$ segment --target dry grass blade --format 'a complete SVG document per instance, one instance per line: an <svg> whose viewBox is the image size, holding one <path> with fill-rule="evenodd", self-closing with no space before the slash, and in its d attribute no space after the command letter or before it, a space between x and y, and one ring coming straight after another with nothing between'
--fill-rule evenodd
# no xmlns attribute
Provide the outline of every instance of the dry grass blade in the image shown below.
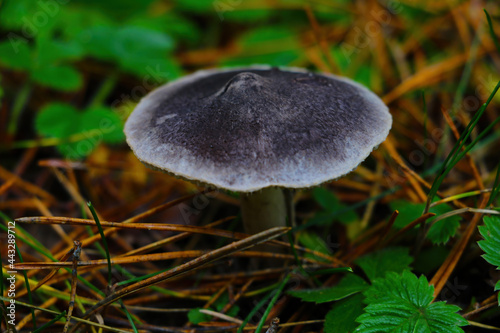
<svg viewBox="0 0 500 333"><path fill-rule="evenodd" d="M152 208L145 212L137 215L122 222L122 224L135 223L143 219L170 208L175 206L180 203L190 199L196 196L198 194L189 194L163 204L156 207ZM97 234L82 240L82 247L86 247L91 244L101 239L100 235ZM119 229L116 228L110 228L103 231L106 237L114 233ZM67 248L54 255L57 257L63 255L67 251L71 250L71 248ZM202 193L207 193L205 192L199 192Z"/></svg>
<svg viewBox="0 0 500 333"><path fill-rule="evenodd" d="M38 282L36 286L31 289L31 293L35 291L42 286L54 276L62 266L55 266L53 267L57 267L52 271L45 277L40 281ZM74 249L72 249L59 259L59 262L64 262L69 259L74 252Z"/></svg>
<svg viewBox="0 0 500 333"><path fill-rule="evenodd" d="M178 259L195 258L206 254L210 251L196 250L188 250L186 251L168 252L134 256L121 257L110 259L111 264L119 265L139 263L142 262L151 262ZM15 270L28 270L35 269L39 270L44 269L52 269L56 268L55 270L65 267L74 267L74 262L25 262L12 265ZM295 258L293 255L269 252L253 251L246 251L230 254L234 256L240 257L269 258L284 260L292 260ZM79 267L90 266L94 267L106 265L107 263L107 259L96 259L98 260L78 261L77 266ZM325 263L309 258L299 256L298 259L304 262L312 263L318 265L325 265ZM44 283L46 282L44 278Z"/></svg>
<svg viewBox="0 0 500 333"><path fill-rule="evenodd" d="M206 309L200 309L200 313L202 313L218 318L223 320L241 325L244 322L236 318L214 311Z"/></svg>
<svg viewBox="0 0 500 333"><path fill-rule="evenodd" d="M15 185L28 192L38 196L44 199L50 203L52 203L56 201L53 195L52 195L39 187L21 179L21 178L5 169L0 165L0 178L8 182L11 181L15 183Z"/></svg>
<svg viewBox="0 0 500 333"><path fill-rule="evenodd" d="M471 221L468 225L467 228L462 236L452 249L446 259L430 281L430 284L435 285L434 297L436 298L444 287L454 269L466 248L467 245L483 215L482 213L475 213ZM479 205L479 209L484 209L488 201L489 195L487 192Z"/></svg>
<svg viewBox="0 0 500 333"><path fill-rule="evenodd" d="M233 232L220 229L216 229L208 227L187 225L175 224L145 223L128 224L116 222L101 221L101 227L109 227L127 229L157 230L181 232L187 232L212 235L235 239L241 239L247 237L248 235L243 233ZM20 223L41 224L51 225L51 224L74 225L83 225L96 226L95 220L61 217L24 217L16 219L16 222Z"/></svg>
<svg viewBox="0 0 500 333"><path fill-rule="evenodd" d="M117 300L146 288L150 286L199 268L215 260L218 260L231 254L251 247L282 235L291 229L287 227L276 227L227 245L219 249L212 251L186 263L150 278L136 283L114 292L91 308L83 317L88 318L99 311L103 307L112 303ZM77 326L72 329L72 333L76 330Z"/></svg>

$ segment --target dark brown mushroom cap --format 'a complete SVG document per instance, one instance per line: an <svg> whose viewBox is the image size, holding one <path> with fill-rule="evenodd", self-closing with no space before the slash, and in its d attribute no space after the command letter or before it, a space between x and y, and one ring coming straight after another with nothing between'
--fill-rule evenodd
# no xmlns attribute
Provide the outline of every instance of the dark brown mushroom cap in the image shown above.
<svg viewBox="0 0 500 333"><path fill-rule="evenodd" d="M374 147L384 141L392 124L392 118L383 102L373 93L351 80L331 75L313 73L294 68L279 69L266 67L243 68L200 71L160 87L142 99L126 122L125 131L128 143L138 158L146 164L184 178L234 191L249 192L272 186L292 188L303 188L313 186L339 177L351 171L370 154Z"/></svg>

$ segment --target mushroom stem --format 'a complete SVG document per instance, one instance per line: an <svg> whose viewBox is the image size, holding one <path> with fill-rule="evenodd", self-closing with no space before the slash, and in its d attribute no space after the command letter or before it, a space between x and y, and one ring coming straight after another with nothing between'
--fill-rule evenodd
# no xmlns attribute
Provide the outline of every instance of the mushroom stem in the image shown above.
<svg viewBox="0 0 500 333"><path fill-rule="evenodd" d="M279 188L265 188L260 191L241 195L241 208L243 221L246 233L253 234L266 230L273 227L282 226L286 226L286 219L287 207L285 197L283 191Z"/></svg>

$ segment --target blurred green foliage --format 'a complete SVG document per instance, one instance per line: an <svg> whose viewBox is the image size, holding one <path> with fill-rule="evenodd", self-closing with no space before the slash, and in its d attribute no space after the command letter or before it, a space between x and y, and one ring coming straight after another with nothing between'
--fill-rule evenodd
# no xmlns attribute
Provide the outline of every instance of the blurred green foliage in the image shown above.
<svg viewBox="0 0 500 333"><path fill-rule="evenodd" d="M309 61L304 46L304 32L310 29L310 22L304 10L305 5L310 7L319 22L329 22L346 27L352 19L350 12L340 8L348 5L348 1L340 0L330 5L299 0L284 0L272 6L265 1L189 0L173 0L169 2L150 0L141 1L55 0L4 0L0 8L0 32L5 37L0 40L0 67L25 77L24 89L11 92L17 94L9 126L9 134L15 137L20 117L33 89L46 89L79 97L69 105L65 97L62 105L58 99L44 100L38 110L34 110L35 129L41 137L59 139L48 143L56 145L60 153L69 158L83 158L93 150L86 149L80 153L75 154L77 146L95 147L99 142L120 142L124 136L95 135L99 125L95 106L107 120L121 102L113 103L113 109L106 107L114 88L125 77L133 77L138 85L135 89L144 94L155 86L182 76L186 65L182 63L182 52L214 49L225 50L212 59L204 59L203 53L194 62L194 69L201 66L244 66L252 64L267 64L277 66L308 66ZM342 70L347 70L350 62L337 46L332 46L332 53ZM366 65L353 76L364 84L370 85L371 69ZM120 113L113 121L117 133L121 131L126 114ZM132 102L137 102L140 96L134 96ZM84 134L93 131L90 139ZM95 76L102 81L96 85Z"/></svg>
<svg viewBox="0 0 500 333"><path fill-rule="evenodd" d="M115 110L104 108L115 86L126 76L135 77L142 94L165 82L178 78L184 74L179 52L230 47L228 53L222 52L214 59L194 62L208 66L243 66L251 64L268 64L278 66L305 66L308 62L304 49L303 32L311 26L304 10L304 1L284 0L275 8L264 1L188 0L175 0L168 2L149 0L144 1L50 0L4 0L0 8L0 32L5 37L0 40L0 67L21 75L26 79L23 90L11 92L17 95L12 103L15 107L8 127L10 135L16 136L20 115L29 98L32 90L39 87L66 94L83 95L84 99L78 98L78 102L60 104L57 99L41 101L42 105L33 116L37 133L43 137L60 139L54 142L60 153L69 158L80 158L89 154L91 150L75 154L77 145L94 147L100 142L120 142L124 136L93 135L92 140L84 139L86 132L100 128L94 107L100 107L102 116L107 119ZM310 3L319 21L334 21L342 25L348 25L351 15L334 7L348 2L341 0L334 6ZM112 121L120 132L126 114L121 114ZM366 83L369 72L357 78ZM96 75L102 82L96 85L94 81ZM235 34L223 41L223 36ZM139 96L132 101L137 102Z"/></svg>

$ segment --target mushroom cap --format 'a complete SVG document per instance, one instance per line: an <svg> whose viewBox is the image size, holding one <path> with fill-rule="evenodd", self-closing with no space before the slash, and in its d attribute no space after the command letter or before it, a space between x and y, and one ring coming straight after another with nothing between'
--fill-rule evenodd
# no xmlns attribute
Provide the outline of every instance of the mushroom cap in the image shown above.
<svg viewBox="0 0 500 333"><path fill-rule="evenodd" d="M339 177L351 171L368 156L375 147L385 140L391 127L392 119L387 107L375 94L352 80L328 74L314 73L296 68L277 69L265 66L254 66L245 68L220 69L199 71L158 88L142 99L124 125L127 141L137 157L146 164L152 167L192 181L238 192L252 192L268 187L302 188L314 186Z"/></svg>

